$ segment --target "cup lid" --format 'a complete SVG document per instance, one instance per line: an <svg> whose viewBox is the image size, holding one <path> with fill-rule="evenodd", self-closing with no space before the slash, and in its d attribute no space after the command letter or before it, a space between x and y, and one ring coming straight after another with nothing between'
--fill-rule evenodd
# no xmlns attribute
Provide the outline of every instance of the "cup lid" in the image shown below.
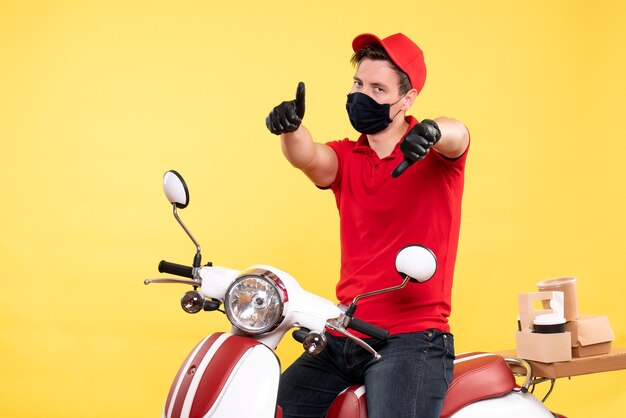
<svg viewBox="0 0 626 418"><path fill-rule="evenodd" d="M536 316L533 322L535 326L536 325L554 325L565 324L566 321L563 315L554 313L544 314Z"/></svg>
<svg viewBox="0 0 626 418"><path fill-rule="evenodd" d="M540 289L555 287L560 286L568 286L576 284L576 277L564 277L562 278L558 278L541 281L537 283L537 287Z"/></svg>

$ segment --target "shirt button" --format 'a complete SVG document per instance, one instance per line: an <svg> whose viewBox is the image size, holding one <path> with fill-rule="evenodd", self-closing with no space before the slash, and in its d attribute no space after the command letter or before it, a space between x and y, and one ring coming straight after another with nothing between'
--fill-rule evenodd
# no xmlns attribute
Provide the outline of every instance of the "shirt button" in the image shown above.
<svg viewBox="0 0 626 418"><path fill-rule="evenodd" d="M378 164L375 164L374 167L376 169L380 168L379 167Z"/></svg>

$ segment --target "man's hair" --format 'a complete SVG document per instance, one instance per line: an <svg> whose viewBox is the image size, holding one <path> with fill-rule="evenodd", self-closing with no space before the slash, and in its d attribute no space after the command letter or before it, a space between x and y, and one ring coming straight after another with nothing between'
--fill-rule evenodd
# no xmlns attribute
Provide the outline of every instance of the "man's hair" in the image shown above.
<svg viewBox="0 0 626 418"><path fill-rule="evenodd" d="M399 76L399 91L400 95L406 94L412 87L408 75L399 68L391 59L382 46L375 44L365 46L353 54L350 61L354 66L358 66L363 59L380 60L389 62L394 70L396 71Z"/></svg>

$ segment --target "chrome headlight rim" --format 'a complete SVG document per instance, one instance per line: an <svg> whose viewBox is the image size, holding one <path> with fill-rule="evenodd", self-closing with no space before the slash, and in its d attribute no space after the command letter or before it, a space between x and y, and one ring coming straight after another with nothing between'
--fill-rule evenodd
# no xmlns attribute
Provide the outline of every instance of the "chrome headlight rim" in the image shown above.
<svg viewBox="0 0 626 418"><path fill-rule="evenodd" d="M229 321L233 326L243 333L249 335L257 335L266 333L274 330L282 323L285 318L285 304L288 299L285 287L277 275L270 271L265 269L250 269L241 273L229 286L226 292L224 300L224 310ZM230 302L234 289L244 281L249 279L258 279L266 282L272 287L279 297L277 309L278 315L274 321L261 328L251 328L242 323L237 316L233 312Z"/></svg>

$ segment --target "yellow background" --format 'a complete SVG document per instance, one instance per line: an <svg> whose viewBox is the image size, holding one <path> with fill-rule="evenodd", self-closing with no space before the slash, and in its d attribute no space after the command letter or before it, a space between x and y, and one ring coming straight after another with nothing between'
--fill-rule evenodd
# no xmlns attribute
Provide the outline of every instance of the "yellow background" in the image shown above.
<svg viewBox="0 0 626 418"><path fill-rule="evenodd" d="M616 335L615 345L626 346L626 258L624 254L626 199L625 83L626 7L622 1L412 1L377 2L371 1L114 1L1 1L0 6L0 170L2 182L0 229L1 282L0 287L0 415L7 417L158 417L172 378L189 349L208 332L226 328L221 314L186 315L178 306L184 286L143 286L143 279L156 276L159 259L190 264L194 248L176 224L160 187L164 170L177 169L185 176L191 191L191 205L181 215L201 243L206 260L238 269L258 262L276 265L292 273L306 288L332 298L338 267L337 216L332 193L319 191L283 159L277 138L267 132L263 120L273 105L293 97L298 80L307 82L307 125L319 142L354 135L345 115L345 96L351 85L350 42L357 33L370 32L385 36L402 30L425 50L430 77L412 112L419 118L449 115L467 123L473 140L468 164L462 228L454 291L453 327L458 351L513 349L517 315L516 294L535 290L536 281L566 275L577 275L580 312L608 315ZM547 404L570 417L622 416L626 408L625 371L561 379ZM278 349L285 367L301 352L297 343L287 338Z"/></svg>

